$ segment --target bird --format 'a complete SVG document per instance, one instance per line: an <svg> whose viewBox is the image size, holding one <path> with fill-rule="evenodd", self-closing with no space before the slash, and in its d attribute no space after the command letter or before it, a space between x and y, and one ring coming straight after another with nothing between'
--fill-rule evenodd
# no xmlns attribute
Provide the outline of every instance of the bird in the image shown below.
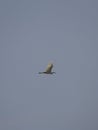
<svg viewBox="0 0 98 130"><path fill-rule="evenodd" d="M50 62L47 66L46 70L43 72L39 72L39 74L54 74L56 72L52 72L53 64L51 63Z"/></svg>

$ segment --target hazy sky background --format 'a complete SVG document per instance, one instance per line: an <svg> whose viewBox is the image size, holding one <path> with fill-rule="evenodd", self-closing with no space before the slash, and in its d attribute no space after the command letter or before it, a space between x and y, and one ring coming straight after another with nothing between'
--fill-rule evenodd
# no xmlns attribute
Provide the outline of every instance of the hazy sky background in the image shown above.
<svg viewBox="0 0 98 130"><path fill-rule="evenodd" d="M15 0L1 0L0 3L0 130L98 130L98 1L96 0ZM46 66L49 62L53 62L54 66L53 71L55 71L57 75L39 75L38 72L44 70Z"/></svg>

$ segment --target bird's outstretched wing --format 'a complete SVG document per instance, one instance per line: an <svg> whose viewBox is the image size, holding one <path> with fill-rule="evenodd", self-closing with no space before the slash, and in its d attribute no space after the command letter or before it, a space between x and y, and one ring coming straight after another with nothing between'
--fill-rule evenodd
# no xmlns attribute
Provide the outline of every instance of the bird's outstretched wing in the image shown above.
<svg viewBox="0 0 98 130"><path fill-rule="evenodd" d="M52 72L53 64L51 63L49 64L48 65L45 71L43 72L39 72L39 74L44 74L42 73L47 74L54 74L56 72Z"/></svg>
<svg viewBox="0 0 98 130"><path fill-rule="evenodd" d="M48 65L45 71L47 73L51 73L53 66L53 64L48 64Z"/></svg>

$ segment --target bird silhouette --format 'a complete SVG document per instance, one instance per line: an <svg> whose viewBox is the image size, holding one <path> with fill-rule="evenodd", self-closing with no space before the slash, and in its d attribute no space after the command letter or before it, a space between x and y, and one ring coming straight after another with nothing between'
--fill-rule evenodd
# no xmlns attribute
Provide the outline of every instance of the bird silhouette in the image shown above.
<svg viewBox="0 0 98 130"><path fill-rule="evenodd" d="M39 74L54 74L56 72L52 72L53 64L51 63L50 62L47 66L46 70L43 72L39 72Z"/></svg>

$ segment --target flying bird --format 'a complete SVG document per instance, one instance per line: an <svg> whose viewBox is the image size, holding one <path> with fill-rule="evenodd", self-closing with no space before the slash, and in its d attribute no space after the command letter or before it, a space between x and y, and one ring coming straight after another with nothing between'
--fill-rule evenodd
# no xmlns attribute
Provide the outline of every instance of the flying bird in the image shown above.
<svg viewBox="0 0 98 130"><path fill-rule="evenodd" d="M39 74L54 74L56 72L52 72L53 64L51 62L49 65L48 63L46 70L43 72L39 72Z"/></svg>

